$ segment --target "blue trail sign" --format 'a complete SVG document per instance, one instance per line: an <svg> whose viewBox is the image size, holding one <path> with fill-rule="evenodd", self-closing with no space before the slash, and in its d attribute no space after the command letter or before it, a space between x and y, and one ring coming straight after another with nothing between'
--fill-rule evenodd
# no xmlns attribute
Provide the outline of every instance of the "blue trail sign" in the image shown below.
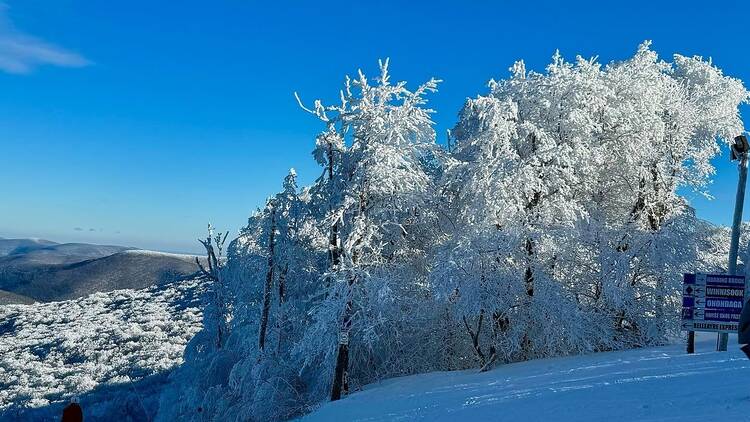
<svg viewBox="0 0 750 422"><path fill-rule="evenodd" d="M682 330L689 331L736 332L737 330L745 294L745 275L709 274L696 273L698 274L684 274L683 287Z"/></svg>

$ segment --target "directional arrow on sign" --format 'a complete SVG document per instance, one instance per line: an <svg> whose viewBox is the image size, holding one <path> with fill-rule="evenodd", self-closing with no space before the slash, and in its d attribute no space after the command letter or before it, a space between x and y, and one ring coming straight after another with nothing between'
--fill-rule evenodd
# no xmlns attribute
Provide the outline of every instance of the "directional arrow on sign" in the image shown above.
<svg viewBox="0 0 750 422"><path fill-rule="evenodd" d="M705 316L705 311L702 309L695 309L694 312L694 319L698 319L703 320Z"/></svg>
<svg viewBox="0 0 750 422"><path fill-rule="evenodd" d="M695 280L697 285L705 285L706 283L706 278L707 280L706 274L698 273L700 274L696 274L696 278Z"/></svg>
<svg viewBox="0 0 750 422"><path fill-rule="evenodd" d="M705 286L685 285L683 291L683 295L687 297L702 296L703 296L705 292Z"/></svg>

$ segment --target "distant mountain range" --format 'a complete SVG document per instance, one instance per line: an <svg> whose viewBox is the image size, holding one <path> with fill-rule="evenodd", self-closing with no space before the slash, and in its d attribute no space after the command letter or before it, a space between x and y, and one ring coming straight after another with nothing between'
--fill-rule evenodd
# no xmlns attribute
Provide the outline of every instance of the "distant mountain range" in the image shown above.
<svg viewBox="0 0 750 422"><path fill-rule="evenodd" d="M77 298L96 292L105 292L120 289L140 289L155 284L162 284L196 273L195 256L154 252L119 246L78 243L58 243L41 239L0 239L0 304L60 301Z"/></svg>
<svg viewBox="0 0 750 422"><path fill-rule="evenodd" d="M16 251L21 252L25 250L42 248L48 246L58 245L58 243L42 239L7 239L0 237L0 256L8 255Z"/></svg>

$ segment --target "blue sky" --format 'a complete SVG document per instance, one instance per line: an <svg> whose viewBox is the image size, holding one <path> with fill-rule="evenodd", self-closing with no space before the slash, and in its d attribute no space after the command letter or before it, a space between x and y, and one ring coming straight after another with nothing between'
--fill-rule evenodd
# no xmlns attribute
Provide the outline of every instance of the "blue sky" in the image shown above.
<svg viewBox="0 0 750 422"><path fill-rule="evenodd" d="M290 167L296 168L303 183L312 182L320 173L310 154L321 124L298 108L292 92L298 91L304 100L335 99L344 75L360 68L374 75L378 58L390 57L393 77L415 85L435 75L445 81L432 99L439 134L451 127L465 98L485 92L488 79L506 77L513 61L523 58L531 69L542 70L558 47L565 57L598 55L603 62L628 58L642 40L653 39L653 48L667 59L674 53L709 56L728 74L750 82L750 7L744 2L623 2L622 6L602 2L404 2L253 2L247 1L185 2L6 1L0 13L0 179L0 236L119 244L173 251L198 251L196 237L203 233L207 220L234 233L245 224L248 215L276 190ZM720 224L730 223L737 171L725 155L716 159L717 175L711 190L713 202L689 195L700 216Z"/></svg>

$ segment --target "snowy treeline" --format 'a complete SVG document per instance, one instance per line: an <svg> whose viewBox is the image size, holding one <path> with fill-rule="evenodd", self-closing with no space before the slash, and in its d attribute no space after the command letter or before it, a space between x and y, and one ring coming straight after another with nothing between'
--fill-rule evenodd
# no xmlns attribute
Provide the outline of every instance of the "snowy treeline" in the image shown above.
<svg viewBox="0 0 750 422"><path fill-rule="evenodd" d="M189 278L139 290L118 290L60 302L0 306L0 420L59 420L62 406L73 397L80 396L87 420L128 420L125 415L141 421L156 411L157 391L165 381L159 374L181 363L185 345L202 326L200 299L206 283L200 278ZM156 379L147 382L153 375Z"/></svg>
<svg viewBox="0 0 750 422"><path fill-rule="evenodd" d="M710 161L724 144L743 130L737 107L749 97L744 85L701 58L675 55L672 63L661 61L645 42L631 59L607 65L578 57L572 64L556 54L543 73L527 71L522 61L513 65L509 79L489 82L489 92L466 101L446 146L437 144L427 100L441 82L433 79L415 89L391 80L386 60L377 78L346 78L338 105L328 106L318 101L304 108L322 122L313 153L323 172L311 186L298 188L294 171L284 180L283 190L258 211L228 248L228 259L215 283L219 305L206 312L205 328L187 346L184 365L173 373L171 386L163 393L158 417L164 420L282 420L307 412L319 403L383 378L426 371L479 368L535 358L664 344L676 335L681 274L687 271L721 271L725 265L727 232L697 219L682 194L688 191L705 192L713 171Z"/></svg>

